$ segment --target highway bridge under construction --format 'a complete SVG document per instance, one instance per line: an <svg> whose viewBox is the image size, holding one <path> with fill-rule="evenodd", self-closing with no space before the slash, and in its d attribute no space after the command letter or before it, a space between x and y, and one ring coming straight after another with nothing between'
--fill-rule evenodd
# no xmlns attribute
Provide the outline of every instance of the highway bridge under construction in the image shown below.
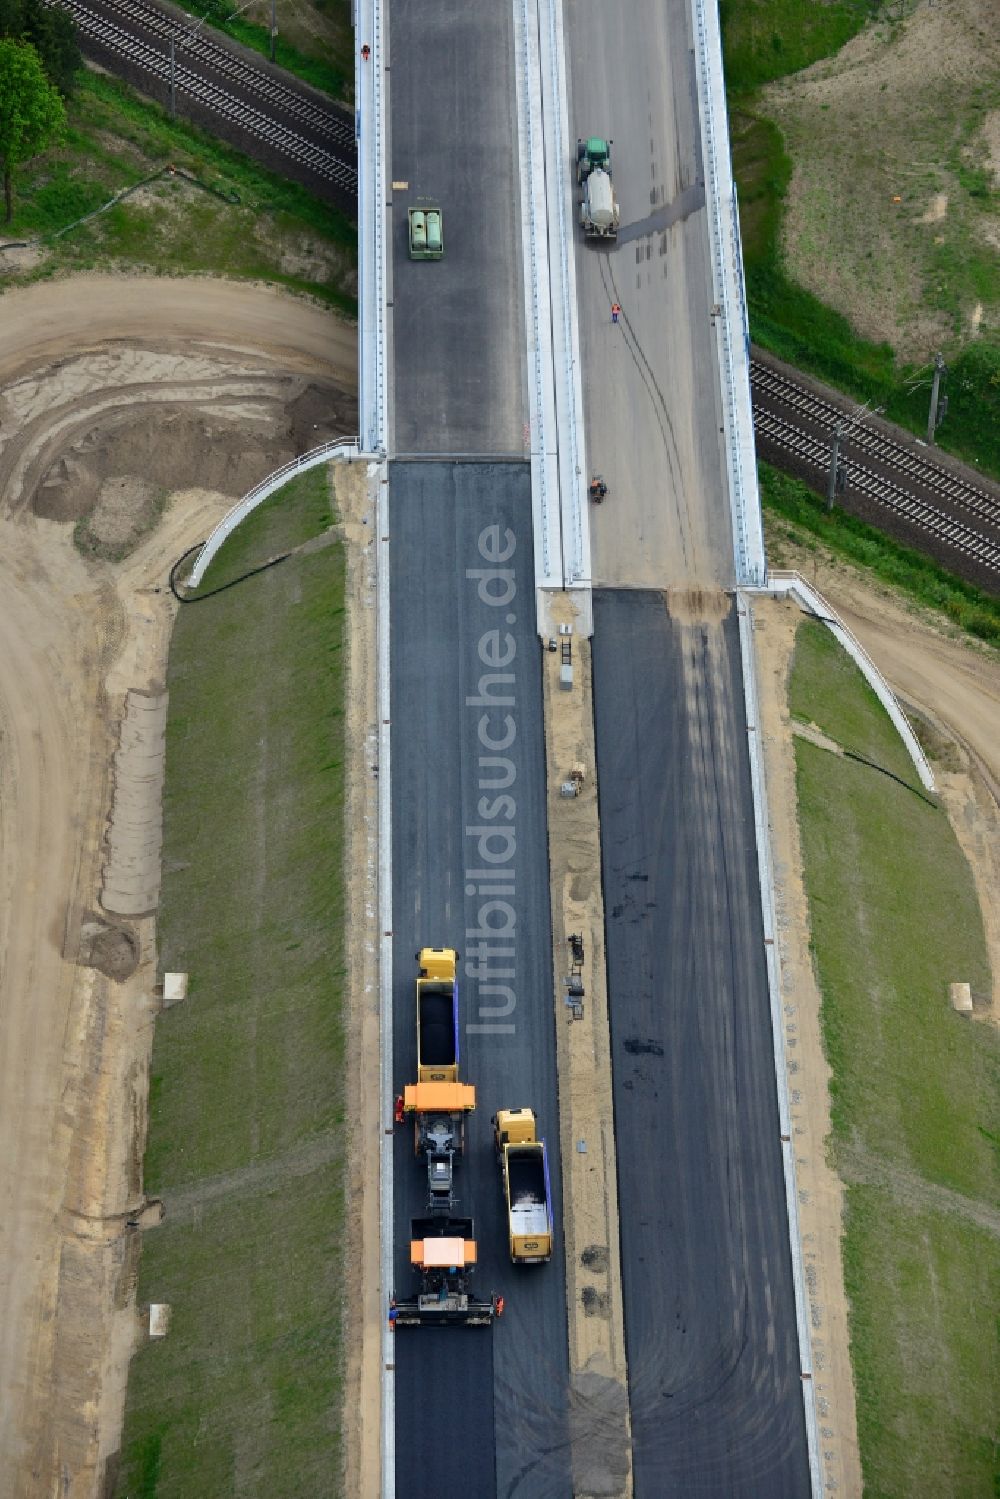
<svg viewBox="0 0 1000 1499"><path fill-rule="evenodd" d="M549 4L369 4L357 21L368 52L358 67L362 450L380 457L382 854L383 1108L399 1099L404 1126L386 1134L382 1161L384 1338L382 1494L568 1497L575 1494L799 1496L819 1491L808 1335L803 1310L766 935L769 890L761 886L743 594L766 581L749 408L749 377L715 6L643 5L628 17ZM613 1115L596 1126L610 1135L619 1216L586 1251L590 1265L620 1264L621 1293L566 1299L579 1267L564 1258L578 1198L577 1160L595 1146L560 1134L559 1028L576 1023L558 987L565 935L553 923L546 735L545 650L561 641L568 691L583 692L583 645L592 636L596 765L600 814L605 927L580 939L605 955ZM408 1127L419 1081L415 954L432 947L456 952L458 1074L442 1081L474 1089L476 1107L433 1128L447 1147L449 1250L422 1247L433 1191L420 1126ZM489 1121L507 1107L529 1108L546 1138L553 1253L549 1263L513 1264ZM580 231L577 140L610 140L618 238ZM473 1326L398 1324L432 1287L494 1312ZM577 1323L595 1315L624 1330L619 1366L581 1365ZM440 258L412 255L412 210L438 212L448 227ZM591 508L588 477L600 470L608 499ZM442 1441L434 1410L441 1399L457 1441ZM427 1260L452 1253L446 1274L427 1277Z"/></svg>

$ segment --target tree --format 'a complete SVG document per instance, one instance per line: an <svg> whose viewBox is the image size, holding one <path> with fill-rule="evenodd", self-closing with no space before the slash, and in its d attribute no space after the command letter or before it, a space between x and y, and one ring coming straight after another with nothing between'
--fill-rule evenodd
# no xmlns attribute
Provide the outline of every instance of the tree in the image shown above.
<svg viewBox="0 0 1000 1499"><path fill-rule="evenodd" d="M65 112L59 93L47 80L37 53L30 44L0 39L0 167L2 171L7 224L13 217L13 170L16 165L39 153L60 133L65 121Z"/></svg>
<svg viewBox="0 0 1000 1499"><path fill-rule="evenodd" d="M82 63L73 17L67 11L45 5L42 0L0 0L0 38L29 42L36 48L47 76L65 98L73 92L75 76Z"/></svg>

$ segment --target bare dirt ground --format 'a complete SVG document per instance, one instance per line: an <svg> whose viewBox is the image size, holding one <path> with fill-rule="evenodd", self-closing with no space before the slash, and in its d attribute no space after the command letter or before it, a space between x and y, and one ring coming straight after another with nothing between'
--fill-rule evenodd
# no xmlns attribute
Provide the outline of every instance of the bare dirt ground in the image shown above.
<svg viewBox="0 0 1000 1499"><path fill-rule="evenodd" d="M812 1334L823 1478L830 1492L860 1496L861 1486L847 1312L840 1248L843 1184L827 1162L825 1142L829 1132L829 1073L821 1041L818 992L810 954L808 910L795 808L795 769L792 728L787 707L787 677L800 611L791 601L754 601L755 634L773 846L780 958L785 1011L789 1093L793 1123L802 1250ZM974 875L983 911L994 977L993 1004L987 995L976 1013L995 1022L1000 946L1000 656L948 631L931 612L911 607L852 568L782 543L782 564L800 569L857 635L918 724L932 758L939 789ZM960 1201L948 1206L979 1221L970 1205ZM897 1193L927 1187L894 1181Z"/></svg>
<svg viewBox="0 0 1000 1499"><path fill-rule="evenodd" d="M998 172L998 112L1000 108L1000 7L977 0L910 0L887 8L837 54L765 90L764 109L782 129L793 166L784 226L784 252L791 277L845 315L859 333L876 341L887 340L902 357L920 361L960 340L1000 327L1000 233L989 196L974 188L979 171Z"/></svg>
<svg viewBox="0 0 1000 1499"><path fill-rule="evenodd" d="M355 425L356 333L321 310L261 287L93 276L12 292L3 297L0 339L0 1088L0 1487L11 1496L99 1494L104 1461L118 1446L128 1362L138 1327L134 1303L138 1237L128 1222L141 1212L140 1177L156 975L155 919L138 911L148 896L148 868L113 916L101 898L113 863L106 833L112 813L137 828L140 848L156 837L156 779L116 756L128 695L161 694L175 604L165 585L170 562L206 532L245 487L290 456ZM93 528L86 558L73 543L81 522Z"/></svg>

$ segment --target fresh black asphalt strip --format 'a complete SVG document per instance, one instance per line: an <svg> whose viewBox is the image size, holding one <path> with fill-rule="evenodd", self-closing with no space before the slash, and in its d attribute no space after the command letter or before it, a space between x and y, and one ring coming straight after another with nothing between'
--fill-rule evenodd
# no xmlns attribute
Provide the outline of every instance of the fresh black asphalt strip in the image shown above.
<svg viewBox="0 0 1000 1499"><path fill-rule="evenodd" d="M785 1202L737 624L731 600L716 594L713 619L672 618L660 592L615 590L595 592L594 685L626 1333L636 1499L801 1499L810 1491Z"/></svg>
<svg viewBox="0 0 1000 1499"><path fill-rule="evenodd" d="M402 1498L569 1499L571 1488L567 1430L568 1344L560 1225L561 1209L540 658L535 622L529 465L414 462L390 464L393 865L393 1074L396 1093L416 1079L415 952L422 946L452 946L460 951L460 1077L477 1089L477 1109L468 1123L465 1155L456 1168L459 1212L474 1219L479 1251L477 1292L503 1294L506 1312L491 1330L400 1328L395 1335L397 1494ZM549 1143L557 1232L556 1253L548 1266L511 1267L489 1122L498 1107L532 1106ZM399 1129L395 1147L395 1276L400 1296L414 1290L408 1256L410 1219L426 1210L426 1169L414 1159L412 1130Z"/></svg>

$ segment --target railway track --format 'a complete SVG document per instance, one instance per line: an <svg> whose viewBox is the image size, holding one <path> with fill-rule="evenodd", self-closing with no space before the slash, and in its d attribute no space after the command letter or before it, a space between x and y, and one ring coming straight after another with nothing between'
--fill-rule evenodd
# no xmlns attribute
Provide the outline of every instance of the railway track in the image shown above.
<svg viewBox="0 0 1000 1499"><path fill-rule="evenodd" d="M857 423L842 442L841 453L848 470L847 505L856 499L863 514L917 545L923 544L945 563L995 591L1000 585L1000 491L935 461L907 442L894 439L883 427ZM750 362L755 434L762 456L803 476L814 488L823 489L830 460L830 440L837 425L848 425L855 407L825 397L755 357Z"/></svg>
<svg viewBox="0 0 1000 1499"><path fill-rule="evenodd" d="M353 118L345 111L276 77L266 67L223 44L209 29L181 20L149 0L45 0L73 15L84 46L162 99L170 95L170 42L174 43L174 84L178 98L187 102L191 112L272 165L352 206L357 194L356 136ZM910 543L928 550L947 566L995 592L1000 588L1000 489L962 475L906 441L896 441L881 425L858 423L841 444L849 479L840 503ZM761 456L795 473L822 493L833 430L852 416L852 405L826 397L758 358L750 360L755 431Z"/></svg>
<svg viewBox="0 0 1000 1499"><path fill-rule="evenodd" d="M356 139L353 119L332 103L328 105L280 80L260 66L226 47L208 32L179 21L146 0L46 0L73 15L83 45L127 66L161 97L168 96L172 70L176 94L209 115L296 169L289 175L304 176L328 185L343 199L357 197ZM171 69L170 41L174 41L174 65Z"/></svg>
<svg viewBox="0 0 1000 1499"><path fill-rule="evenodd" d="M970 558L1000 575L1000 534L994 542L939 508L916 497L866 465L853 461L850 465L851 484L855 490L945 544L967 554ZM756 432L777 447L782 448L822 474L826 473L829 461L829 444L769 411L756 411L754 420Z"/></svg>

